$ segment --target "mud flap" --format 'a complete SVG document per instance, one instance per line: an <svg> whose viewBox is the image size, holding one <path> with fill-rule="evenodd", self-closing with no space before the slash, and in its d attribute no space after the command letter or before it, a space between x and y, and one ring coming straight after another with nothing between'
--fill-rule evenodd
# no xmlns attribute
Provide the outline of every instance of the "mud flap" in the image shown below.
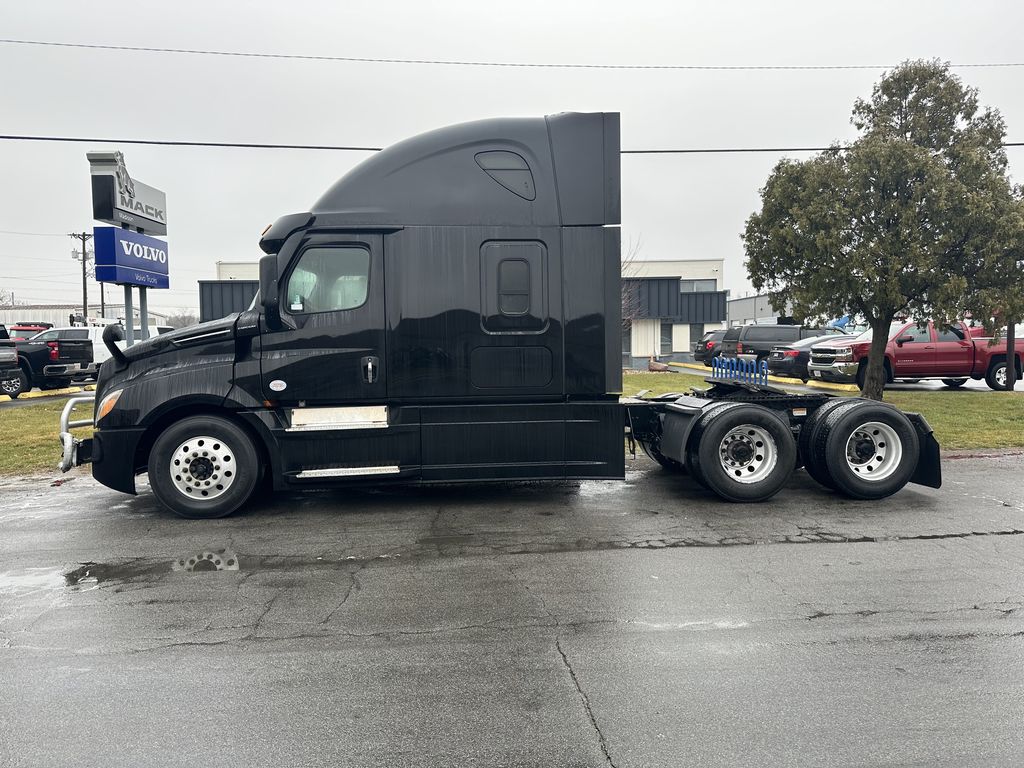
<svg viewBox="0 0 1024 768"><path fill-rule="evenodd" d="M932 428L921 414L913 413L906 413L907 418L911 421L917 431L919 442L919 454L917 466L909 482L939 489L942 485L940 455L940 446L934 437Z"/></svg>

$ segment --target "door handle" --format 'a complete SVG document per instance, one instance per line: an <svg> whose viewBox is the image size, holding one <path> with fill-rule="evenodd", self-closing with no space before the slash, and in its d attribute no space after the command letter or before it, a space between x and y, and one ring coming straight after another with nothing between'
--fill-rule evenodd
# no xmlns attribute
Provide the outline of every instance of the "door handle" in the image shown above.
<svg viewBox="0 0 1024 768"><path fill-rule="evenodd" d="M930 345L924 347L925 350L934 350L935 348L934 346Z"/></svg>
<svg viewBox="0 0 1024 768"><path fill-rule="evenodd" d="M372 384L379 380L380 366L378 357L374 356L361 357L361 365L364 382L368 384Z"/></svg>

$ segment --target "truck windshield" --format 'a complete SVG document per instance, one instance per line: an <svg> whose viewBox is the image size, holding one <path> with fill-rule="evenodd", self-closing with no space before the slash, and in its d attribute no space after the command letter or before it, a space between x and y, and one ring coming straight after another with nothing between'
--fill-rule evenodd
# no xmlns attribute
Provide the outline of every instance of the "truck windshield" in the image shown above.
<svg viewBox="0 0 1024 768"><path fill-rule="evenodd" d="M851 340L851 343L866 342L870 341L873 338L872 329L868 328L855 338ZM905 326L905 322L900 322L889 325L888 338L892 339L895 333L896 333Z"/></svg>

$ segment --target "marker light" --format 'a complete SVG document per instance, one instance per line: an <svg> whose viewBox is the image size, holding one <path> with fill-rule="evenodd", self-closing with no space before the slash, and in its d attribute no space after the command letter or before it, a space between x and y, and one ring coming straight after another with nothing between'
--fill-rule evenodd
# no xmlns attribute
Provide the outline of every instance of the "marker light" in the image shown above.
<svg viewBox="0 0 1024 768"><path fill-rule="evenodd" d="M122 389L118 389L105 396L98 406L95 419L96 424L103 419L114 407L123 391Z"/></svg>

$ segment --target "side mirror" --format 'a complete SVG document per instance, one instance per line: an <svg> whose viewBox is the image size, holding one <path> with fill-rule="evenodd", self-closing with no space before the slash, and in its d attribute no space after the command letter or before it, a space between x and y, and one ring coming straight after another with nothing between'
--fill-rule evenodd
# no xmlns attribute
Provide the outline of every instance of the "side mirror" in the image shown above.
<svg viewBox="0 0 1024 768"><path fill-rule="evenodd" d="M897 338L896 341L897 345L901 346L906 343L912 342L914 337L911 335L904 335Z"/></svg>
<svg viewBox="0 0 1024 768"><path fill-rule="evenodd" d="M261 257L260 262L259 290L260 300L268 327L276 329L280 326L279 303L279 289L278 285L279 275L277 254L271 254Z"/></svg>

